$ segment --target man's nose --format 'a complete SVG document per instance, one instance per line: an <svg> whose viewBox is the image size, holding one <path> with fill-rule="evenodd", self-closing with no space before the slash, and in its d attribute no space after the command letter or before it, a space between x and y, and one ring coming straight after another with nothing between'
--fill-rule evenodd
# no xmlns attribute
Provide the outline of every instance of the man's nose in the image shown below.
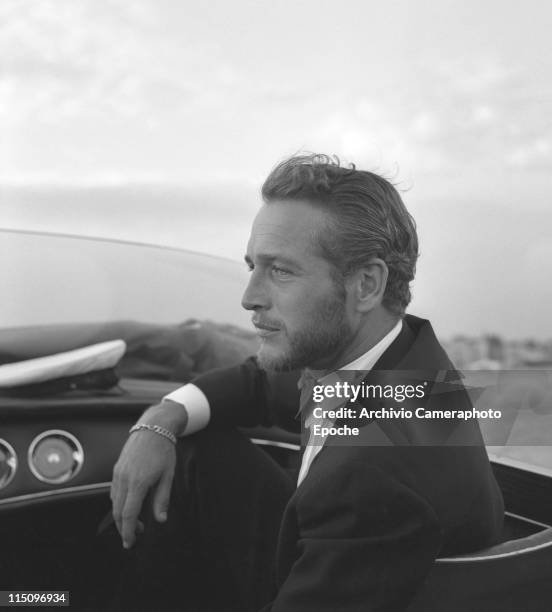
<svg viewBox="0 0 552 612"><path fill-rule="evenodd" d="M241 303L243 308L247 310L254 310L267 308L269 304L269 298L266 284L263 279L260 272L253 270L251 273L248 284L243 294Z"/></svg>

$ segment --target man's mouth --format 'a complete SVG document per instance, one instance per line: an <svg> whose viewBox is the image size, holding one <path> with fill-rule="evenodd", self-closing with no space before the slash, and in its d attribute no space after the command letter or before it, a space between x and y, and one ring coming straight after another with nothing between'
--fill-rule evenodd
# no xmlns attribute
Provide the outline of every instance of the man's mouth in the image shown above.
<svg viewBox="0 0 552 612"><path fill-rule="evenodd" d="M279 331L279 328L269 324L253 320L253 324L255 327L259 336L264 337L271 335Z"/></svg>

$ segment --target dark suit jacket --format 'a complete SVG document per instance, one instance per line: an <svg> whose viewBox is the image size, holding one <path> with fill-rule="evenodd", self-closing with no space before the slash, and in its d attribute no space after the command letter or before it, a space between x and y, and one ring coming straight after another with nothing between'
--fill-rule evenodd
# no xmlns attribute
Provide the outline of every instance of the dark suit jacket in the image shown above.
<svg viewBox="0 0 552 612"><path fill-rule="evenodd" d="M277 559L278 594L267 610L274 612L361 612L405 609L437 556L459 554L479 549L497 542L502 526L503 504L476 421L405 419L398 421L367 421L362 423L361 434L354 446L329 437L285 509L280 531ZM194 381L208 397L211 408L211 427L267 425L275 424L297 430L296 414L298 405L297 374L267 376L252 359L237 367L211 372ZM444 350L439 344L428 321L407 314L401 332L365 380L393 384L405 379L429 381L432 391L424 401L427 408L468 409L472 404Z"/></svg>

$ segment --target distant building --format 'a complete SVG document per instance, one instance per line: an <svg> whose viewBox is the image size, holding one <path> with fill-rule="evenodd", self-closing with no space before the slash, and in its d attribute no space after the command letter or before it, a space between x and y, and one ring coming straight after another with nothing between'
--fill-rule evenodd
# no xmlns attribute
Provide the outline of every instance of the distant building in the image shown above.
<svg viewBox="0 0 552 612"><path fill-rule="evenodd" d="M444 343L445 348L456 367L463 369L469 369L469 365L482 359L487 358L487 350L485 338L473 338L465 336L456 336L451 340Z"/></svg>
<svg viewBox="0 0 552 612"><path fill-rule="evenodd" d="M552 369L552 340L538 341L533 339L517 340L505 340L497 334L487 334L480 337L471 337L463 335L458 335L449 340L443 342L444 347L456 367L460 369L524 369L528 368L537 369Z"/></svg>
<svg viewBox="0 0 552 612"><path fill-rule="evenodd" d="M500 336L496 335L486 335L484 338L487 344L487 358L500 363L504 363L506 355L505 344L503 340Z"/></svg>

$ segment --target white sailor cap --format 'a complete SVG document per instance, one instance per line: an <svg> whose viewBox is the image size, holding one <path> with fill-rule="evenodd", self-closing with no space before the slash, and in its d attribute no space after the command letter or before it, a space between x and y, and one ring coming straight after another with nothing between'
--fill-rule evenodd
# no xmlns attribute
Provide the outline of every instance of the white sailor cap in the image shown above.
<svg viewBox="0 0 552 612"><path fill-rule="evenodd" d="M126 343L122 340L118 339L42 357L6 364L0 366L0 390L11 389L36 385L60 379L68 379L85 375L95 372L108 370L115 367L126 351Z"/></svg>

